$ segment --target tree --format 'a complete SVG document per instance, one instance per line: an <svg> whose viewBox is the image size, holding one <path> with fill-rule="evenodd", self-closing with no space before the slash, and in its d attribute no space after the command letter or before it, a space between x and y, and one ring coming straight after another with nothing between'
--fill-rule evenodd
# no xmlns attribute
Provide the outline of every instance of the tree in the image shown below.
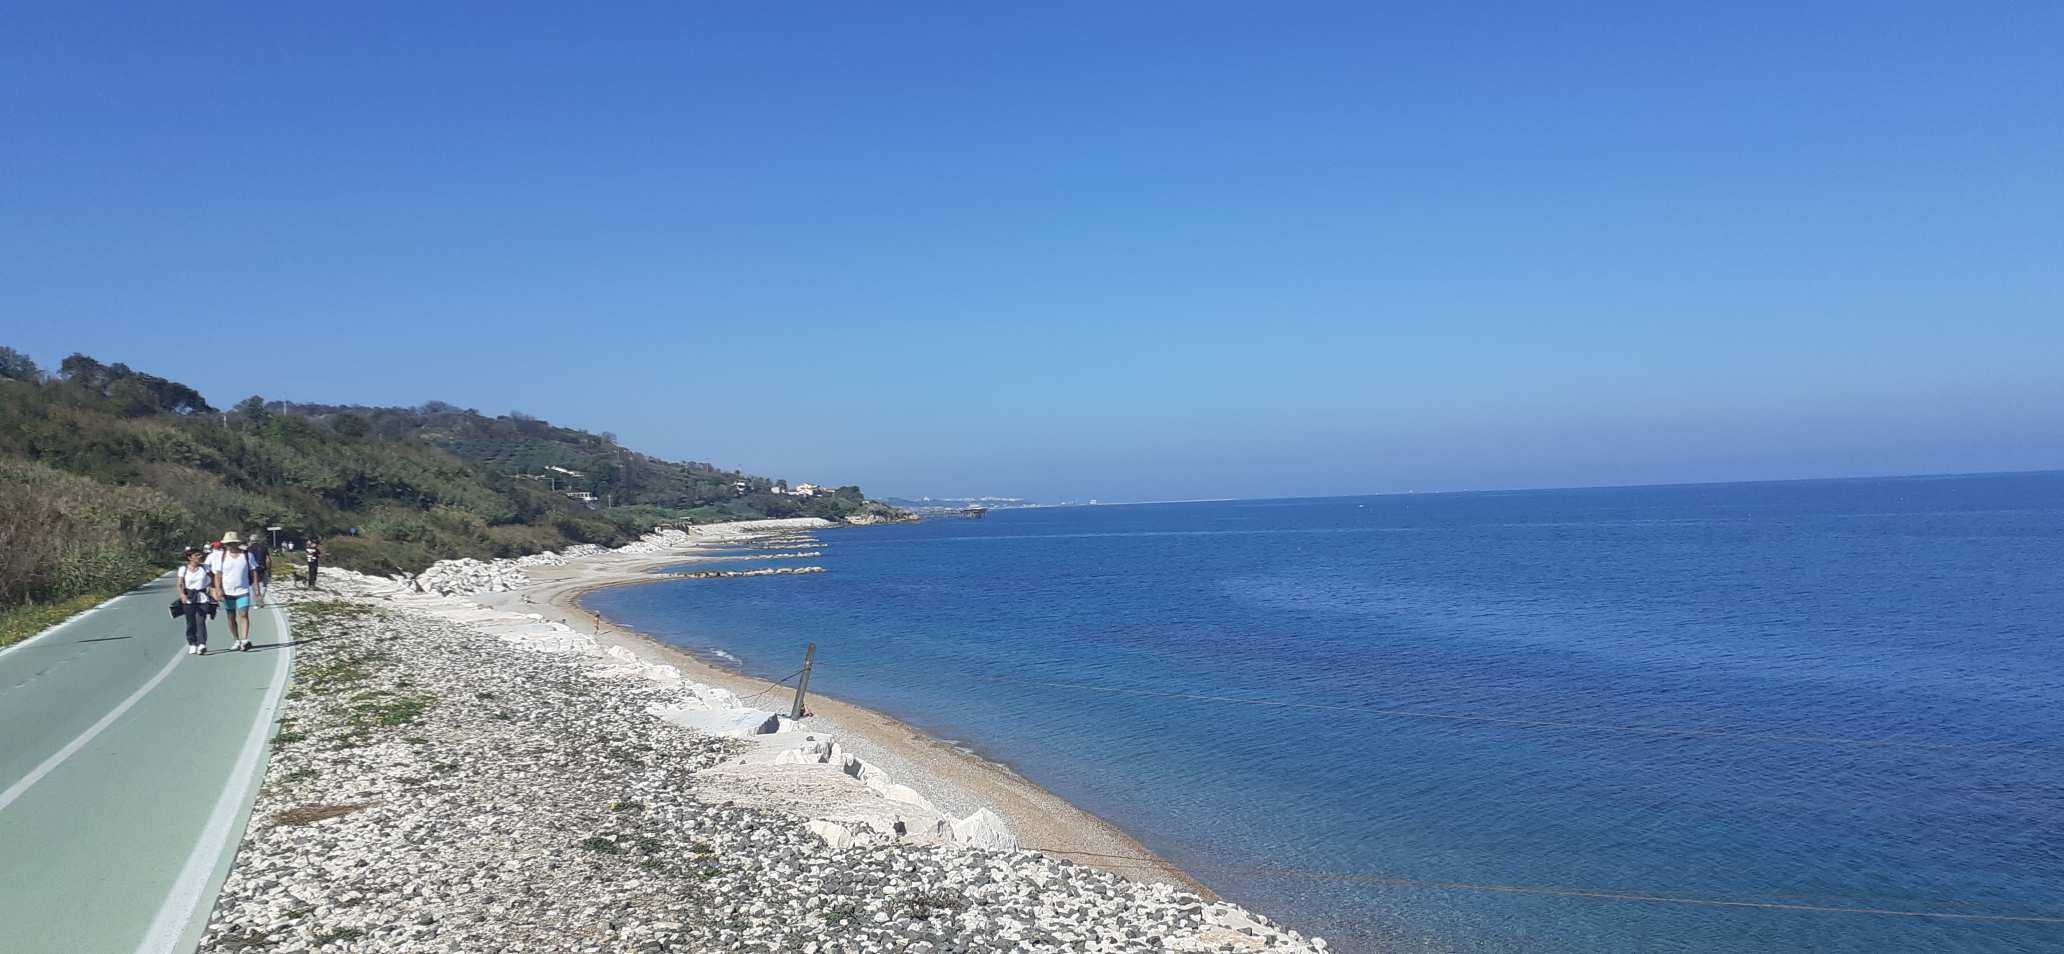
<svg viewBox="0 0 2064 954"><path fill-rule="evenodd" d="M805 505L802 500L785 496L772 496L758 503L759 508L767 517L778 519L791 518L805 515Z"/></svg>
<svg viewBox="0 0 2064 954"><path fill-rule="evenodd" d="M147 383L137 376L130 375L117 378L110 383L104 392L115 413L127 417L139 417L151 415L158 410L157 399Z"/></svg>
<svg viewBox="0 0 2064 954"><path fill-rule="evenodd" d="M9 347L0 346L0 378L34 382L39 381L43 375L40 369L26 354Z"/></svg>
<svg viewBox="0 0 2064 954"><path fill-rule="evenodd" d="M181 415L188 415L196 413L210 413L214 410L197 391L185 385L152 375L137 375L139 379L151 393L157 408Z"/></svg>
<svg viewBox="0 0 2064 954"><path fill-rule="evenodd" d="M162 411L183 415L213 411L200 394L188 386L157 376L137 371L122 363L104 365L84 354L74 353L61 363L60 372L63 382L77 392L98 397L108 402L113 412L126 416L147 416Z"/></svg>
<svg viewBox="0 0 2064 954"><path fill-rule="evenodd" d="M60 365L60 375L66 380L97 391L101 389L107 381L108 369L99 362L84 354L75 352L64 359Z"/></svg>
<svg viewBox="0 0 2064 954"><path fill-rule="evenodd" d="M265 420L268 416L265 399L258 395L253 395L237 403L232 410L238 416L256 422Z"/></svg>
<svg viewBox="0 0 2064 954"><path fill-rule="evenodd" d="M369 425L365 418L353 413L341 413L332 417L329 422L331 429L340 436L357 439L366 436L369 430Z"/></svg>

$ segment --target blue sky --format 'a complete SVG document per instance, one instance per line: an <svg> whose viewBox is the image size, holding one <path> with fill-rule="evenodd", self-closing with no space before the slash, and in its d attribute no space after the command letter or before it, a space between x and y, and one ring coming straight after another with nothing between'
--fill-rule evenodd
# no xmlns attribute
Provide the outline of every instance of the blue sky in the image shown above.
<svg viewBox="0 0 2064 954"><path fill-rule="evenodd" d="M193 383L220 404L247 396L407 405L431 399L615 432L631 447L802 480L860 483L872 492L1126 499L1287 495L2064 467L2064 6L1907 4L1380 5L1376 4L650 5L383 4L114 8L17 2L0 11L0 339L51 365L75 349Z"/></svg>

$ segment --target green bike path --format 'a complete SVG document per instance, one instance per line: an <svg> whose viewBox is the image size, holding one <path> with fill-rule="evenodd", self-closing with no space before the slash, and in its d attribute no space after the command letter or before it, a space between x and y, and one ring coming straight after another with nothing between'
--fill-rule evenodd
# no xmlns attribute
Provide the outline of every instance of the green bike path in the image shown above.
<svg viewBox="0 0 2064 954"><path fill-rule="evenodd" d="M0 954L161 954L193 950L248 821L291 666L291 636L283 611L275 607L252 610L252 652L232 653L223 615L210 624L209 655L187 656L182 623L169 615L173 586L169 575L0 653Z"/></svg>

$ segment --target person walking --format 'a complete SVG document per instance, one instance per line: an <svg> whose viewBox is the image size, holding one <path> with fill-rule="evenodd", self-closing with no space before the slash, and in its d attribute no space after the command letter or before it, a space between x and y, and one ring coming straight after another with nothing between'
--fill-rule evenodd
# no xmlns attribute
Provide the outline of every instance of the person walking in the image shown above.
<svg viewBox="0 0 2064 954"><path fill-rule="evenodd" d="M232 531L225 534L222 541L223 549L208 561L214 573L213 592L224 611L234 640L232 650L247 651L251 648L249 637L249 611L254 601L263 600L263 585L258 579L254 562L244 550L240 534Z"/></svg>
<svg viewBox="0 0 2064 954"><path fill-rule="evenodd" d="M254 533L250 545L247 550L248 554L253 560L257 578L263 585L270 585L270 556L264 538Z"/></svg>
<svg viewBox="0 0 2064 954"><path fill-rule="evenodd" d="M211 601L210 594L213 575L204 563L207 553L200 548L190 547L185 551L185 565L178 571L177 584L180 605L185 620L188 655L202 655L206 653L208 609Z"/></svg>
<svg viewBox="0 0 2064 954"><path fill-rule="evenodd" d="M317 574L321 558L321 544L318 537L312 536L307 539L305 548L307 573L306 587L315 589Z"/></svg>

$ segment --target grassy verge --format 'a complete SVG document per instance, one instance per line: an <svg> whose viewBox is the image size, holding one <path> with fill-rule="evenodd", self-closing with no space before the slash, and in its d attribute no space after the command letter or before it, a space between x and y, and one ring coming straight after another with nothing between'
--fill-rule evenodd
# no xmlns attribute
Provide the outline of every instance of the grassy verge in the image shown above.
<svg viewBox="0 0 2064 954"><path fill-rule="evenodd" d="M87 593L56 603L20 606L0 611L0 648L23 640L89 609L119 593Z"/></svg>
<svg viewBox="0 0 2064 954"><path fill-rule="evenodd" d="M304 638L331 640L321 658L298 665L289 698L320 700L321 711L305 724L297 720L274 738L275 745L317 744L331 752L371 744L418 723L435 705L436 699L417 693L410 679L392 677L392 659L363 641L385 614L376 608L345 600L324 600L298 603L290 609L297 630ZM314 772L282 780L290 782L313 776Z"/></svg>

